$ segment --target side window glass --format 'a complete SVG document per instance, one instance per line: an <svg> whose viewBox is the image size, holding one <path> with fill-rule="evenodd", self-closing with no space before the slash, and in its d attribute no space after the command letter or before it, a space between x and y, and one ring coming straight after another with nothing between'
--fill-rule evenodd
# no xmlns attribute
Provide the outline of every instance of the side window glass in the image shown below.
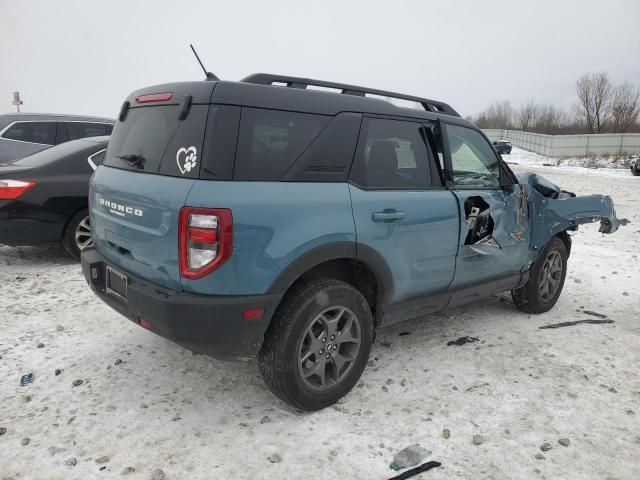
<svg viewBox="0 0 640 480"><path fill-rule="evenodd" d="M366 135L361 141L357 151L352 179L355 183L370 188L393 189L418 189L430 186L430 174L428 166L428 157L425 138L421 132L422 125L418 123L381 119L366 119Z"/></svg>
<svg viewBox="0 0 640 480"><path fill-rule="evenodd" d="M2 138L26 142L53 145L55 141L56 126L56 122L16 122L11 126L2 134Z"/></svg>
<svg viewBox="0 0 640 480"><path fill-rule="evenodd" d="M477 132L469 128L447 125L447 135L450 147L453 170L453 181L456 186L470 186L484 188L496 188L500 186L500 168L498 159L487 141Z"/></svg>
<svg viewBox="0 0 640 480"><path fill-rule="evenodd" d="M105 135L109 132L104 124L97 123L71 122L61 122L60 127L62 127L64 134L59 136L58 144L62 142L72 140L89 137Z"/></svg>
<svg viewBox="0 0 640 480"><path fill-rule="evenodd" d="M332 118L328 116L292 112L250 108L245 108L242 112L239 134L234 178L238 180L255 180L270 181L279 180L286 171L311 143Z"/></svg>
<svg viewBox="0 0 640 480"><path fill-rule="evenodd" d="M87 161L93 170L96 170L98 166L102 165L104 162L106 155L106 149L104 149L99 151L88 157Z"/></svg>

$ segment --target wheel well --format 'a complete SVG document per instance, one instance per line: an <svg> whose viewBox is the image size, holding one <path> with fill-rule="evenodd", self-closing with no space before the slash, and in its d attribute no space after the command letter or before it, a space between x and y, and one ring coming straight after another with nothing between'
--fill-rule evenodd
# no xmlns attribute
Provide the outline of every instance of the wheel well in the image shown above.
<svg viewBox="0 0 640 480"><path fill-rule="evenodd" d="M327 261L315 266L300 276L291 286L289 290L298 284L312 279L325 278L331 278L342 281L349 284L358 290L365 297L370 307L375 324L377 327L378 317L382 295L382 290L376 277L372 270L365 263L352 259L336 259Z"/></svg>
<svg viewBox="0 0 640 480"><path fill-rule="evenodd" d="M572 243L571 238L566 230L561 232L555 235L555 236L562 240L565 245L567 252L567 256L569 256L570 255Z"/></svg>

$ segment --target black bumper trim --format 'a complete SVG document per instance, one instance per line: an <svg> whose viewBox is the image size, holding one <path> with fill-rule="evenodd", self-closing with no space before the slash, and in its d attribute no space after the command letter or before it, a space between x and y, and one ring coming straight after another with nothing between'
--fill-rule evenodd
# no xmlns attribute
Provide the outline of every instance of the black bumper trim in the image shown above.
<svg viewBox="0 0 640 480"><path fill-rule="evenodd" d="M112 266L128 276L127 299L126 303L106 293L104 283L105 267L110 264L96 249L86 249L81 256L82 270L86 280L99 298L119 313L138 324L141 318L152 323L149 330L189 349L223 360L244 360L255 357L262 346L264 335L282 295L276 294L245 296L210 296L176 291L159 286L114 266ZM244 309L264 309L264 316L258 320L243 320L242 315Z"/></svg>

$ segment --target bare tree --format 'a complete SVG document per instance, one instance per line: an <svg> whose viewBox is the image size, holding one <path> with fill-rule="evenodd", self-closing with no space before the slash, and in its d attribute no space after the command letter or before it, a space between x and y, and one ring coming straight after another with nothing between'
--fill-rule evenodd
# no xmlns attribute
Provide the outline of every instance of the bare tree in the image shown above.
<svg viewBox="0 0 640 480"><path fill-rule="evenodd" d="M585 123L590 133L601 133L605 126L611 115L611 106L613 94L613 88L606 72L601 72L582 75L576 82L576 90L578 97L578 101L574 106L576 113Z"/></svg>
<svg viewBox="0 0 640 480"><path fill-rule="evenodd" d="M536 105L534 100L530 98L526 103L521 105L518 110L516 114L516 127L520 130L524 131L528 131L533 124L536 111Z"/></svg>
<svg viewBox="0 0 640 480"><path fill-rule="evenodd" d="M509 101L506 100L494 103L480 113L476 120L476 124L481 128L509 129L513 127L514 110Z"/></svg>
<svg viewBox="0 0 640 480"><path fill-rule="evenodd" d="M640 116L640 89L636 88L628 82L624 82L616 87L613 92L611 110L612 128L614 133L623 133L628 131L638 120Z"/></svg>

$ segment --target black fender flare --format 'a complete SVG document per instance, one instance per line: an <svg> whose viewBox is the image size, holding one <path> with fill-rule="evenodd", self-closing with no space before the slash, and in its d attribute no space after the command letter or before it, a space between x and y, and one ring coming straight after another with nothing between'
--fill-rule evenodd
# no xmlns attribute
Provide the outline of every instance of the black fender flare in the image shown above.
<svg viewBox="0 0 640 480"><path fill-rule="evenodd" d="M328 261L342 259L359 261L366 265L373 273L378 283L378 287L381 291L380 300L382 304L388 303L393 296L394 284L391 270L386 261L377 251L366 245L355 242L332 242L312 249L299 256L292 262L278 275L269 288L267 293L274 294L283 294L304 274L313 268Z"/></svg>

